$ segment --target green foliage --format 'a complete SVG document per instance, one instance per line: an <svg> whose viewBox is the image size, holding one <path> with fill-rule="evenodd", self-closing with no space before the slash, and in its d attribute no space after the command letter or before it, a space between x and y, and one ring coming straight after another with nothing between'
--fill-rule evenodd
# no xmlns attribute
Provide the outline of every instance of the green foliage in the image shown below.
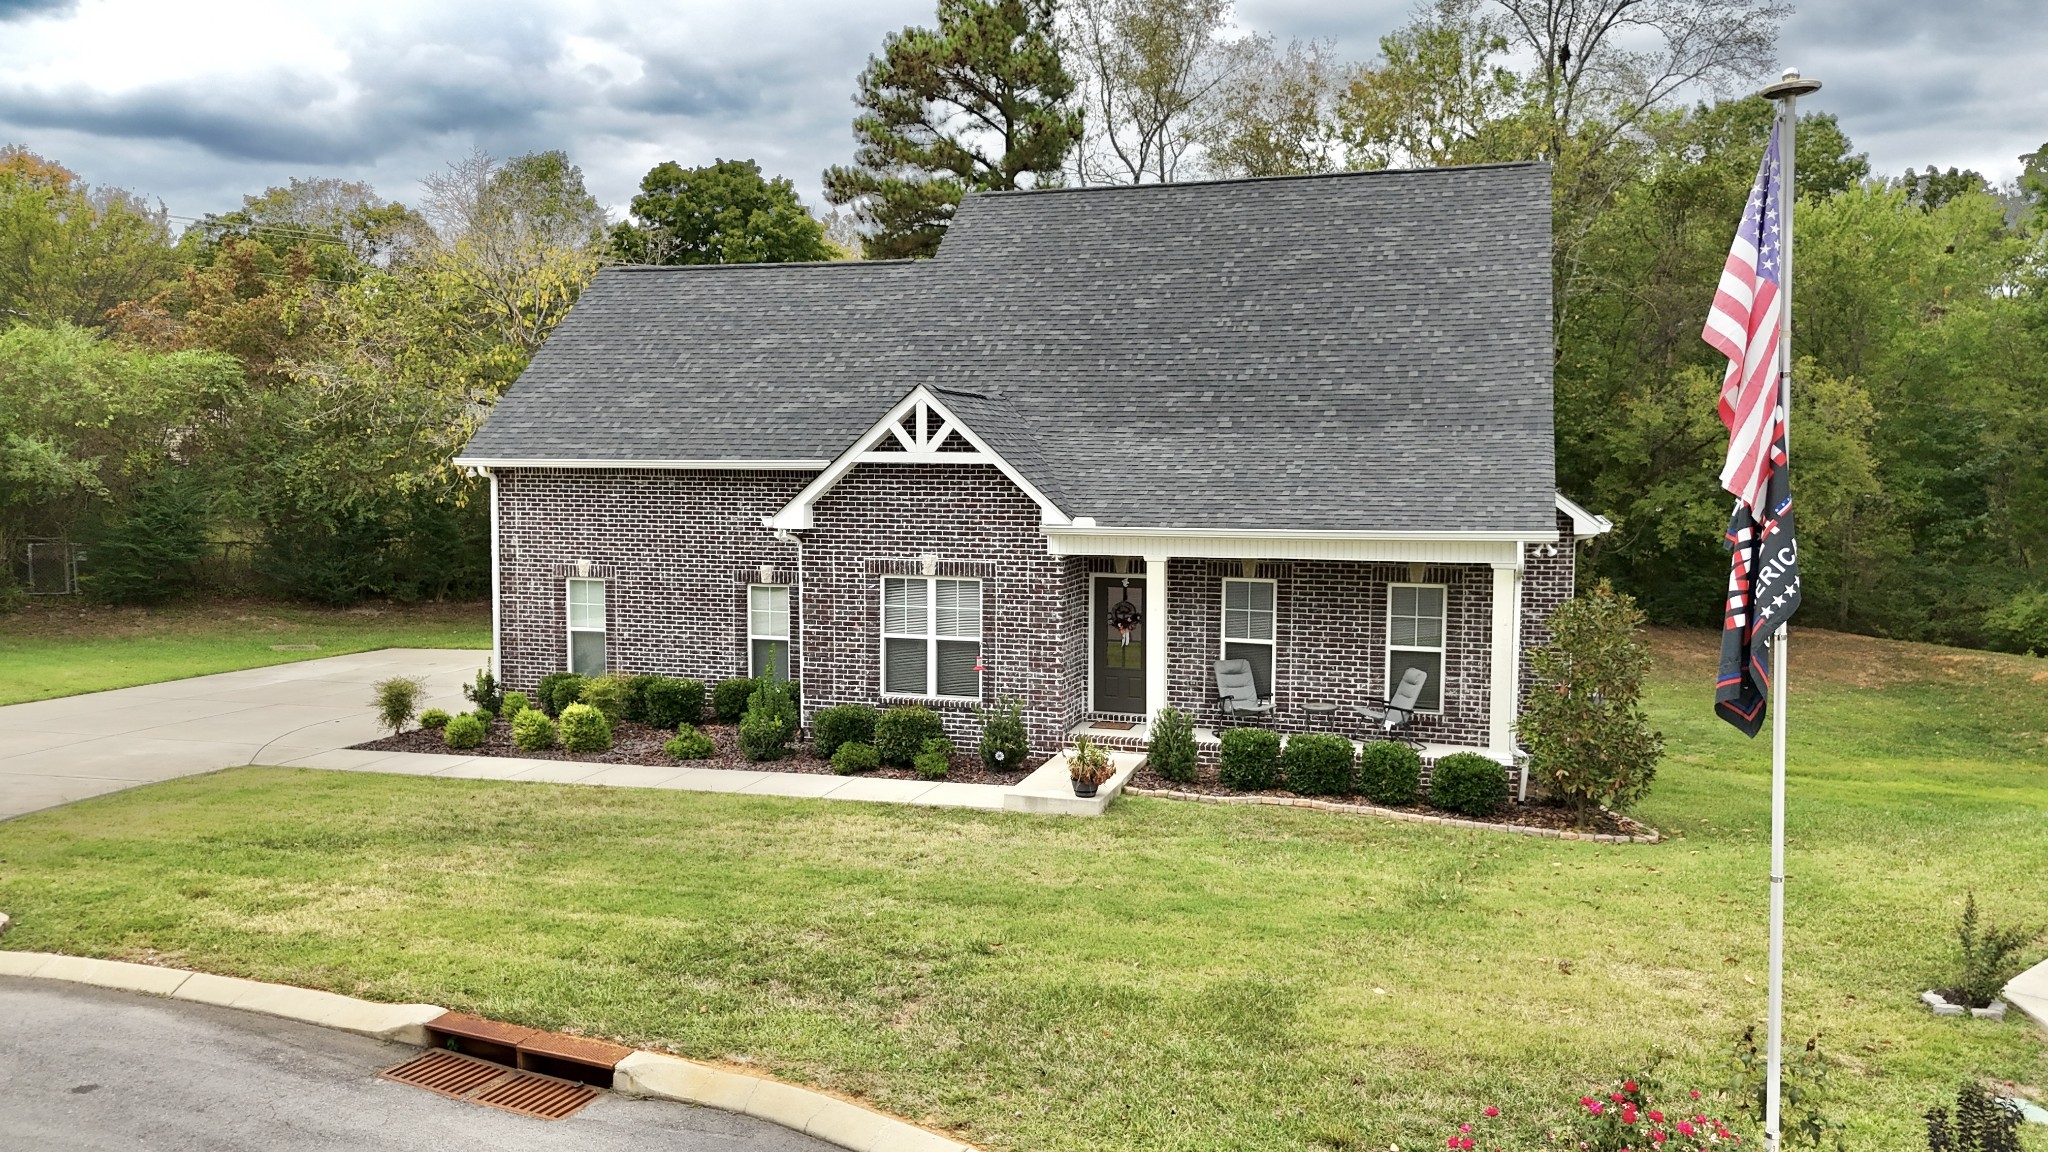
<svg viewBox="0 0 2048 1152"><path fill-rule="evenodd" d="M1244 727L1225 730L1221 736L1221 756L1220 781L1226 787L1241 791L1265 791L1278 786L1281 737L1267 728Z"/></svg>
<svg viewBox="0 0 2048 1152"><path fill-rule="evenodd" d="M161 207L151 208L143 198L116 188L91 188L69 170L10 144L0 148L0 315L38 325L99 325L118 304L144 297L176 271L168 218Z"/></svg>
<svg viewBox="0 0 2048 1152"><path fill-rule="evenodd" d="M2018 591L2002 606L1989 613L1986 623L1988 631L2000 646L2012 651L2048 655L2048 588L2032 588Z"/></svg>
<svg viewBox="0 0 2048 1152"><path fill-rule="evenodd" d="M732 723L743 717L757 685L752 678L733 678L721 682L712 690L711 697L713 710L717 720L721 722Z"/></svg>
<svg viewBox="0 0 2048 1152"><path fill-rule="evenodd" d="M1148 761L1153 770L1166 780L1181 783L1192 782L1196 777L1197 757L1193 719L1189 714L1171 707L1163 707L1158 712L1150 729L1148 744Z"/></svg>
<svg viewBox="0 0 2048 1152"><path fill-rule="evenodd" d="M888 35L859 78L854 133L858 143L853 165L829 168L824 174L825 198L835 205L853 205L855 218L870 229L865 245L868 258L931 257L963 193L1058 184L1066 159L1081 137L1082 113L1072 103L1075 85L1062 63L1054 0L939 0L936 29L913 27Z"/></svg>
<svg viewBox="0 0 2048 1152"><path fill-rule="evenodd" d="M1966 894L1966 903L1958 923L1959 952L1952 988L1973 1008L1988 1008L2010 980L2026 967L2022 960L2023 953L2042 937L2042 928L2014 925L1982 926L1973 891Z"/></svg>
<svg viewBox="0 0 2048 1152"><path fill-rule="evenodd" d="M1421 757L1415 749L1396 741L1379 741L1365 744L1360 753L1359 792L1377 805L1400 807L1413 805L1417 801L1421 772Z"/></svg>
<svg viewBox="0 0 2048 1152"><path fill-rule="evenodd" d="M469 714L473 715L488 727L492 723L497 719L497 714L485 709L477 709Z"/></svg>
<svg viewBox="0 0 2048 1152"><path fill-rule="evenodd" d="M815 713L812 721L814 754L829 761L841 746L850 743L870 744L874 741L878 715L874 708L861 704L844 704L824 708Z"/></svg>
<svg viewBox="0 0 2048 1152"><path fill-rule="evenodd" d="M1087 735L1077 736L1068 758L1069 773L1073 783L1085 788L1098 787L1109 780L1114 772L1112 761L1106 752Z"/></svg>
<svg viewBox="0 0 2048 1152"><path fill-rule="evenodd" d="M1517 733L1531 755L1532 775L1555 798L1573 808L1582 823L1597 805L1623 811L1647 793L1663 750L1663 735L1651 730L1640 706L1643 677L1649 666L1649 654L1636 637L1644 618L1631 599L1604 581L1560 606L1547 624L1553 639L1530 652L1529 664L1536 681L1525 702Z"/></svg>
<svg viewBox="0 0 2048 1152"><path fill-rule="evenodd" d="M556 688L574 674L565 672L544 674L539 680L532 695L532 702L535 707L552 716L558 714L559 710L554 703L553 698Z"/></svg>
<svg viewBox="0 0 2048 1152"><path fill-rule="evenodd" d="M184 469L175 469L141 487L124 515L100 530L89 542L90 563L81 579L83 590L98 600L110 603L154 604L187 591L194 585L196 565L205 550L209 500L196 479Z"/></svg>
<svg viewBox="0 0 2048 1152"><path fill-rule="evenodd" d="M484 742L488 723L477 714L465 713L451 718L443 727L443 737L445 745L452 749L463 750L478 747Z"/></svg>
<svg viewBox="0 0 2048 1152"><path fill-rule="evenodd" d="M950 768L950 759L955 749L950 739L940 736L925 741L920 751L913 761L913 766L919 777L928 780L937 780L945 778Z"/></svg>
<svg viewBox="0 0 2048 1152"><path fill-rule="evenodd" d="M636 674L625 677L626 688L624 719L647 724L649 718L646 694L649 688L664 678L653 674ZM658 725L664 728L673 728L673 724Z"/></svg>
<svg viewBox="0 0 2048 1152"><path fill-rule="evenodd" d="M550 673L540 679L536 689L536 702L552 716L558 717L568 706L580 702L590 679L574 673Z"/></svg>
<svg viewBox="0 0 2048 1152"><path fill-rule="evenodd" d="M1507 803L1509 794L1506 771L1502 765L1488 757L1477 753L1455 753L1438 759L1432 767L1428 797L1430 804L1436 808L1476 818L1491 816Z"/></svg>
<svg viewBox="0 0 2048 1152"><path fill-rule="evenodd" d="M419 725L422 729L433 730L438 730L445 727L452 718L450 713L440 708L433 708L425 710L418 717Z"/></svg>
<svg viewBox="0 0 2048 1152"><path fill-rule="evenodd" d="M1981 1083L1967 1079L1957 1089L1953 1114L1945 1107L1939 1105L1923 1114L1927 1127L1927 1145L1929 1152L2023 1152L2024 1145L2020 1135L2021 1113Z"/></svg>
<svg viewBox="0 0 2048 1152"><path fill-rule="evenodd" d="M800 726L799 708L790 691L788 683L770 675L757 681L738 729L740 748L748 760L758 761L779 759L785 755Z"/></svg>
<svg viewBox="0 0 2048 1152"><path fill-rule="evenodd" d="M944 736L943 724L937 714L922 705L901 705L886 709L877 720L874 742L883 762L893 766L910 767L927 740Z"/></svg>
<svg viewBox="0 0 2048 1152"><path fill-rule="evenodd" d="M462 695L478 709L497 715L505 710L505 694L495 676L487 670L479 669L471 682L462 687Z"/></svg>
<svg viewBox="0 0 2048 1152"><path fill-rule="evenodd" d="M1020 771L1026 767L1029 756L1028 736L1022 720L1022 702L1014 697L1003 697L994 709L977 707L977 715L982 723L982 731L978 746L979 755L985 768L991 771Z"/></svg>
<svg viewBox="0 0 2048 1152"><path fill-rule="evenodd" d="M834 257L821 225L804 208L788 178L765 179L754 160L718 160L710 165L687 169L672 161L661 162L647 173L631 203L631 220L612 226L612 254L626 263L664 265L817 261Z"/></svg>
<svg viewBox="0 0 2048 1152"><path fill-rule="evenodd" d="M709 758L716 753L715 740L685 722L677 729L677 735L669 740L664 747L665 754L676 760L695 760Z"/></svg>
<svg viewBox="0 0 2048 1152"><path fill-rule="evenodd" d="M875 770L881 763L881 755L873 745L856 742L841 744L829 759L835 773L842 775L851 775Z"/></svg>
<svg viewBox="0 0 2048 1152"><path fill-rule="evenodd" d="M501 714L509 719L516 717L520 712L532 709L532 704L526 693L515 691L503 693L502 706L503 710Z"/></svg>
<svg viewBox="0 0 2048 1152"><path fill-rule="evenodd" d="M608 674L587 680L583 686L578 701L601 710L609 724L615 724L625 717L632 687L628 678L617 674Z"/></svg>
<svg viewBox="0 0 2048 1152"><path fill-rule="evenodd" d="M527 709L514 714L511 721L513 741L516 747L523 751L545 751L554 747L557 739L557 728L555 722L545 713L536 709Z"/></svg>
<svg viewBox="0 0 2048 1152"><path fill-rule="evenodd" d="M1281 765L1287 789L1299 795L1350 795L1356 788L1356 753L1350 740L1340 735L1324 733L1303 733L1288 737L1281 754Z"/></svg>
<svg viewBox="0 0 2048 1152"><path fill-rule="evenodd" d="M1848 1146L1843 1120L1831 1115L1834 1094L1829 1087L1830 1063L1820 1049L1818 1035L1809 1038L1802 1051L1781 1060L1780 1121L1783 1146L1845 1152ZM1748 1026L1734 1044L1732 1053L1733 1075L1727 1091L1735 1106L1761 1127L1768 1098L1767 1061L1760 1050L1755 1025Z"/></svg>
<svg viewBox="0 0 2048 1152"><path fill-rule="evenodd" d="M562 745L569 751L579 753L593 753L611 749L613 736L610 722L602 711L588 704L574 703L561 710L558 728Z"/></svg>
<svg viewBox="0 0 2048 1152"><path fill-rule="evenodd" d="M391 730L394 735L398 734L413 717L420 697L424 691L424 682L417 678L398 676L377 682L374 686L373 706L377 709L380 723Z"/></svg>
<svg viewBox="0 0 2048 1152"><path fill-rule="evenodd" d="M673 729L685 724L694 725L702 722L705 699L704 685L697 680L659 677L648 684L643 693L646 722L656 728Z"/></svg>

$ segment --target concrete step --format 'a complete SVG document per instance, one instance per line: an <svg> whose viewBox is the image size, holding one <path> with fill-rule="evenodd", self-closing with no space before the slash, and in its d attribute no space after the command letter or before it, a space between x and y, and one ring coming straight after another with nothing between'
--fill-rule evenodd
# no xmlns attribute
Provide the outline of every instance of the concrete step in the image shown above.
<svg viewBox="0 0 2048 1152"><path fill-rule="evenodd" d="M1024 779L1004 792L1003 804L1005 811L1045 814L1100 816L1126 785L1133 774L1146 760L1141 752L1109 751L1113 773L1111 778L1098 787L1096 796L1085 798L1074 795L1067 752L1058 753Z"/></svg>

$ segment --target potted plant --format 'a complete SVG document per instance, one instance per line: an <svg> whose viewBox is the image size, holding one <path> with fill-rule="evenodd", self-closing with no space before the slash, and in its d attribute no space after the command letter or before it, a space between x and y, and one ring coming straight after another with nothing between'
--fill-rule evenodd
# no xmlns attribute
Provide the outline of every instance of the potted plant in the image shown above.
<svg viewBox="0 0 2048 1152"><path fill-rule="evenodd" d="M1074 791L1077 797L1088 798L1095 796L1100 785L1110 778L1113 771L1108 755L1086 736L1079 736L1068 759Z"/></svg>

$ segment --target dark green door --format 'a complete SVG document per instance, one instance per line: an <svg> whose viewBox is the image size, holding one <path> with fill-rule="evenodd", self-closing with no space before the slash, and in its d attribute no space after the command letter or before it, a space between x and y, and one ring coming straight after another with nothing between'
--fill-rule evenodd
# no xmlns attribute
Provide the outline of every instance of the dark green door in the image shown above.
<svg viewBox="0 0 2048 1152"><path fill-rule="evenodd" d="M1141 714L1145 713L1145 589L1142 577L1106 576L1095 581L1091 627L1094 686L1094 712Z"/></svg>

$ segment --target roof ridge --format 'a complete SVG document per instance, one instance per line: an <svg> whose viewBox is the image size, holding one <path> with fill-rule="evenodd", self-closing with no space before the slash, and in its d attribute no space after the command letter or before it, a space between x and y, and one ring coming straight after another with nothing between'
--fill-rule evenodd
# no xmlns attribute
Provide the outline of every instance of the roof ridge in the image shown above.
<svg viewBox="0 0 2048 1152"><path fill-rule="evenodd" d="M1160 191L1178 188L1409 175L1415 175L1501 169L1548 168L1548 161L1530 160L1403 168L1349 169L1327 172L1260 176L1224 177L1196 180L1180 180L1142 184L1104 184L1039 188L969 191L968 198L1026 197L1040 194Z"/></svg>

